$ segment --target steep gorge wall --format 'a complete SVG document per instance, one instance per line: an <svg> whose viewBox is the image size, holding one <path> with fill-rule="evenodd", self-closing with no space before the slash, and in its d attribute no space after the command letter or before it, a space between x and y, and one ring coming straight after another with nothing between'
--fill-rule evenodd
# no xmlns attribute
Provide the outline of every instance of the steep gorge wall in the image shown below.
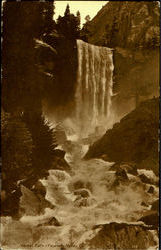
<svg viewBox="0 0 161 250"><path fill-rule="evenodd" d="M121 119L119 123L114 124L113 128L108 130L104 136L100 139L90 146L89 150L86 155L86 159L93 158L101 158L105 157L107 161L118 162L135 162L139 166L146 169L151 169L157 174L159 173L158 162L159 158L158 153L158 140L159 118L159 98L154 98L141 103L134 111L133 111Z"/></svg>
<svg viewBox="0 0 161 250"><path fill-rule="evenodd" d="M114 48L114 92L118 93L113 100L114 108L117 115L122 116L137 106L140 101L159 95L159 38L160 34L159 27L159 5L157 1L149 2L143 1L139 2L127 1L120 1L112 2L109 1L98 13L91 21L87 23L85 28L88 32L86 38L88 42L97 45L106 46L110 48Z"/></svg>

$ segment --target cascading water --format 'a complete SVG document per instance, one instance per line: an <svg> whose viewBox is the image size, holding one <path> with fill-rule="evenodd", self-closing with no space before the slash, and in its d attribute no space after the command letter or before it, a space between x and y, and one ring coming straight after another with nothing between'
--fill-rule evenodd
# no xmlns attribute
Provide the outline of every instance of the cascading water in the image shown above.
<svg viewBox="0 0 161 250"><path fill-rule="evenodd" d="M114 66L113 65L113 55L112 50L106 47L102 47L93 45L82 41L83 40L77 40L78 56L78 65L77 86L75 95L76 103L76 120L79 131L82 135L89 133L89 127L92 133L96 128L103 127L107 124L109 118L111 102L113 83L112 79Z"/></svg>
<svg viewBox="0 0 161 250"><path fill-rule="evenodd" d="M70 161L68 160L71 170L69 173L58 169L50 169L48 177L40 181L46 189L45 203L40 191L37 195L26 188L21 187L22 195L20 203L20 207L22 211L22 215L19 220L15 220L9 217L2 218L2 244L4 249L34 250L69 249L83 249L85 250L94 249L111 249L129 249L133 243L133 249L147 249L152 246L149 250L158 248L158 238L156 229L149 231L148 225L143 225L142 221L138 221L145 212L151 212L151 204L158 199L158 186L149 184L142 183L138 175L127 174L127 178L120 180L118 175L115 170L110 170L113 164L100 159L93 159L86 161L81 159L85 144L83 146L83 140L77 141L72 133L67 139L59 132L59 142L66 152L66 156L72 156ZM113 69L112 50L107 48L91 45L79 40L77 41L78 51L78 70L77 87L75 96L76 100L76 118L79 136L89 135L95 128L105 124L107 129L109 119L111 114L110 109L112 93L112 77ZM145 170L139 170L139 174L143 174L151 179L151 183L157 183L158 179L152 172ZM71 128L73 124L70 118L66 123ZM154 193L148 193L150 186L154 189ZM58 161L58 165L63 163Z"/></svg>

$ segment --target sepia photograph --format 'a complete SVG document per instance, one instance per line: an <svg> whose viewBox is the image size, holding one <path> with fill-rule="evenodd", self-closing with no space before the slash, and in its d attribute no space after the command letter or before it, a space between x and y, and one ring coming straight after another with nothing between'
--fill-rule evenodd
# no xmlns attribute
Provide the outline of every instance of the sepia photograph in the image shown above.
<svg viewBox="0 0 161 250"><path fill-rule="evenodd" d="M159 129L160 81L159 71L160 65L160 1L106 1L98 0L94 1L28 0L1 0L1 54L2 58L1 73L1 187L0 249L5 250L131 250L159 250L159 159L160 133Z"/></svg>

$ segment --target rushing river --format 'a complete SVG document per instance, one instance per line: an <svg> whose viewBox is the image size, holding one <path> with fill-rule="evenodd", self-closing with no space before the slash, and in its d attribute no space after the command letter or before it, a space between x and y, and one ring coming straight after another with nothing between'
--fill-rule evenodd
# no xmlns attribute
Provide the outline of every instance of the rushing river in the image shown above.
<svg viewBox="0 0 161 250"><path fill-rule="evenodd" d="M140 181L140 185L138 185L138 177L128 173L128 183L120 185L116 188L113 185L115 178L115 171L111 171L110 168L113 164L99 159L94 159L86 161L75 157L67 153L66 157L69 161L72 171L69 173L59 170L50 170L48 178L40 180L47 190L46 199L51 202L54 206L53 208L46 208L44 214L31 216L32 215L24 215L17 221L9 217L2 218L2 237L3 249L50 249L62 249L72 249L79 249L83 243L84 249L89 249L87 242L95 236L99 230L92 230L93 227L100 224L107 224L111 222L141 224L137 221L145 211L149 210L151 202L158 197L158 188L154 186L155 190L153 195L147 193L150 184L143 185ZM58 220L59 225L45 225L44 223L54 217ZM26 211L34 209L35 203L30 204L30 196L26 202ZM152 171L140 170L149 176L154 180L156 178ZM82 150L82 157L87 148L76 145L78 149L73 152L78 155L77 150ZM148 204L146 208L142 206L142 202Z"/></svg>
<svg viewBox="0 0 161 250"><path fill-rule="evenodd" d="M157 178L152 171L139 170L151 179L154 185L142 183L138 175L128 174L123 176L123 180L119 183L117 178L116 171L110 169L113 164L100 159L93 159L86 161L82 158L88 149L88 143L81 139L92 133L98 133L99 128L103 129L101 133L105 131L110 124L112 88L112 74L113 70L112 51L107 48L91 45L80 40L77 41L78 51L78 70L77 87L75 95L76 100L75 117L71 123L75 125L77 133L68 136L68 144L70 141L70 146L64 144L59 146L66 151L65 158L71 168L71 172L66 172L62 170L50 169L47 178L40 180L46 190L46 199L50 204L41 215L36 213L39 201L29 189L21 187L23 195L20 201L20 207L23 206L23 215L17 220L10 217L4 217L1 219L2 249L17 250L32 249L36 250L61 249L104 249L117 249L129 248L130 240L134 250L142 247L148 249L152 245L151 249L155 249L158 244L158 237L155 229L147 233L147 225L138 220L146 211L150 211L152 202L158 199L158 193ZM100 234L104 234L103 228L99 228L99 225L106 225L105 236ZM150 186L153 186L154 193L148 193ZM123 227L122 231L116 232L118 225ZM107 237L106 232L113 232L112 236ZM107 247L106 240L111 243ZM112 238L115 233L116 237Z"/></svg>

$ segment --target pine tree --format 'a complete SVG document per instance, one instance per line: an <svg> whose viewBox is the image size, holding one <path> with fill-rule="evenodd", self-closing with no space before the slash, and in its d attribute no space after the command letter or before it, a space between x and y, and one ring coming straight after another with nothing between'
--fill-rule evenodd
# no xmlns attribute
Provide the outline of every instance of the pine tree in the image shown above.
<svg viewBox="0 0 161 250"><path fill-rule="evenodd" d="M3 181L3 189L12 190L14 186L19 179L22 179L27 176L30 172L32 168L32 153L34 145L33 146L33 141L31 135L31 134L28 129L24 122L22 120L20 116L15 116L6 112L2 111L2 121L1 125L2 131L2 156L3 176L5 176L5 184Z"/></svg>
<svg viewBox="0 0 161 250"><path fill-rule="evenodd" d="M40 39L43 35L43 34L51 31L53 22L52 18L53 12L53 1L47 1L43 2L39 1L31 1L12 2L8 1L4 3L3 10L3 26L4 27L2 34L3 39L2 46L2 57L3 61L2 70L2 105L6 111L11 112L19 107L23 110L27 108L32 109L41 109L41 101L43 97L45 85L44 80L40 74L39 74L35 64L35 38Z"/></svg>
<svg viewBox="0 0 161 250"><path fill-rule="evenodd" d="M79 29L80 29L81 17L80 12L78 10L76 14L77 18L77 24Z"/></svg>
<svg viewBox="0 0 161 250"><path fill-rule="evenodd" d="M32 138L34 146L32 157L32 161L33 167L37 174L41 170L50 169L52 162L54 159L54 150L57 145L55 140L54 131L49 125L43 116L39 113L29 112L31 113L26 112L28 113L24 113L23 118L24 121L27 125L32 136Z"/></svg>
<svg viewBox="0 0 161 250"><path fill-rule="evenodd" d="M70 15L70 9L69 4L67 4L66 9L64 15L66 17Z"/></svg>

